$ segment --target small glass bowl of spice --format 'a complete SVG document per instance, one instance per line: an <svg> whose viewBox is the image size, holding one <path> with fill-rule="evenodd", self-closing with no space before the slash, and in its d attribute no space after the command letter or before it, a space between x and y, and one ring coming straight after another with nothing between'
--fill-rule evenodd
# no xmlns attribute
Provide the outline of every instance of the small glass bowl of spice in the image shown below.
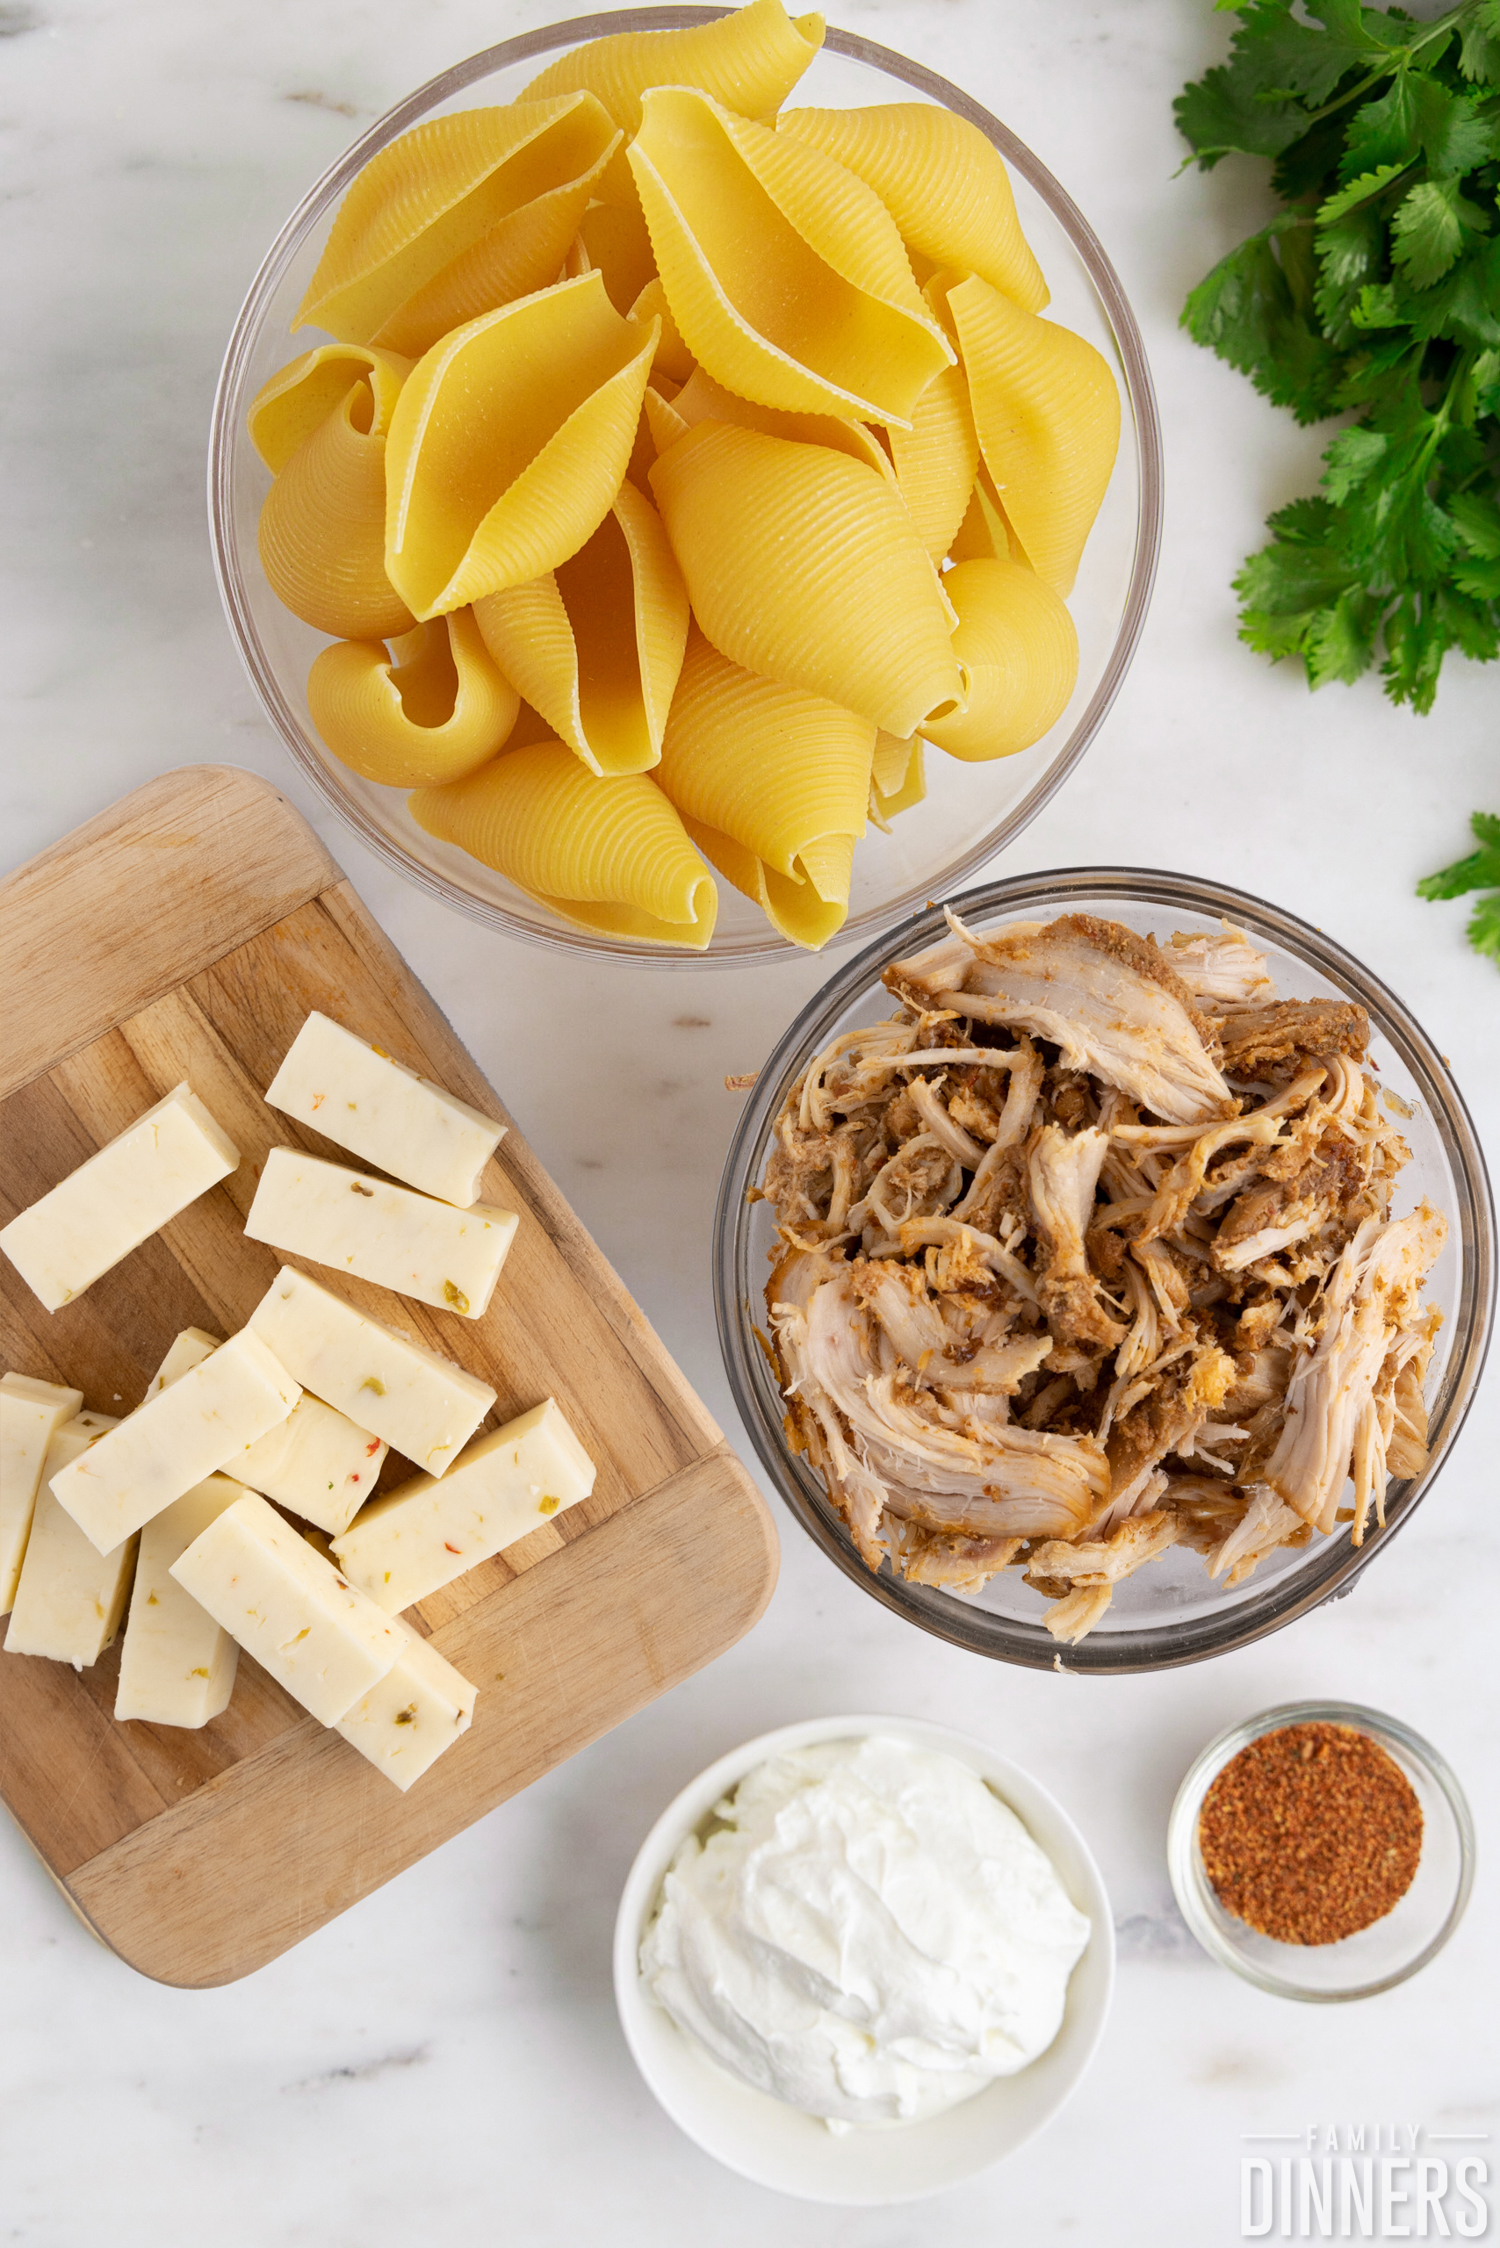
<svg viewBox="0 0 1500 2248"><path fill-rule="evenodd" d="M1200 1753L1182 1783L1168 1825L1168 1863L1177 1902L1193 1934L1212 1957L1273 1994L1324 2004L1374 1995L1408 1978L1437 1954L1463 1915L1472 1883L1475 1838L1467 1801L1446 1762L1430 1745L1394 1718L1351 1703L1311 1702L1276 1707L1225 1732Z"/></svg>

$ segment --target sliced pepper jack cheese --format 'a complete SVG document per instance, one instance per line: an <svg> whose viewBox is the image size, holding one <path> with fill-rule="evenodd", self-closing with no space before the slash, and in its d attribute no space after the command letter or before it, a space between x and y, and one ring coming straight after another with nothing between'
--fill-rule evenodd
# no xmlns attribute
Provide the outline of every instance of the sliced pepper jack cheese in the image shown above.
<svg viewBox="0 0 1500 2248"><path fill-rule="evenodd" d="M156 1396L182 1376L191 1371L221 1345L221 1339L210 1335L201 1329L189 1328L178 1334L145 1392L144 1403Z"/></svg>
<svg viewBox="0 0 1500 2248"><path fill-rule="evenodd" d="M284 1266L251 1317L250 1326L305 1387L438 1478L450 1466L495 1400L495 1389L452 1362L371 1319L294 1268Z"/></svg>
<svg viewBox="0 0 1500 2248"><path fill-rule="evenodd" d="M390 1671L403 1652L408 1634L313 1549L263 1498L249 1492L225 1509L172 1564L171 1575L277 1682L323 1724L334 1725Z"/></svg>
<svg viewBox="0 0 1500 2248"><path fill-rule="evenodd" d="M286 1418L300 1395L299 1387L260 1335L246 1328L120 1422L100 1443L52 1478L53 1495L103 1554Z"/></svg>
<svg viewBox="0 0 1500 2248"><path fill-rule="evenodd" d="M386 1442L314 1396L304 1393L286 1421L225 1466L243 1482L331 1535L346 1529L374 1490L388 1450Z"/></svg>
<svg viewBox="0 0 1500 2248"><path fill-rule="evenodd" d="M135 1577L122 1649L114 1714L117 1720L137 1720L196 1730L225 1710L233 1691L239 1651L235 1641L170 1574L173 1563L227 1508L246 1495L244 1486L216 1473L183 1495L147 1524L140 1537Z"/></svg>
<svg viewBox="0 0 1500 2248"><path fill-rule="evenodd" d="M285 1148L270 1151L244 1226L247 1237L345 1272L433 1306L477 1320L485 1312L518 1225L517 1214L478 1202L462 1210L406 1188Z"/></svg>
<svg viewBox="0 0 1500 2248"><path fill-rule="evenodd" d="M238 1647L170 1575L171 1564L226 1506L244 1494L242 1485L212 1474L148 1522L140 1538L135 1580L122 1648L115 1712L116 1719L158 1722L196 1729L223 1710L231 1696L238 1663ZM144 1403L159 1395L221 1347L219 1339L195 1327L180 1331L146 1389Z"/></svg>
<svg viewBox="0 0 1500 2248"><path fill-rule="evenodd" d="M118 1425L111 1417L85 1411L63 1425L52 1438L43 1467L43 1478L5 1642L5 1652L35 1655L71 1663L78 1671L94 1663L113 1640L124 1610L138 1543L134 1534L103 1557L52 1496L50 1481Z"/></svg>
<svg viewBox="0 0 1500 2248"><path fill-rule="evenodd" d="M8 1371L0 1381L0 1616L10 1612L30 1532L47 1450L58 1429L81 1412L84 1397L80 1391Z"/></svg>
<svg viewBox="0 0 1500 2248"><path fill-rule="evenodd" d="M302 1026L265 1096L267 1102L393 1177L455 1206L468 1207L477 1200L481 1172L507 1129L400 1064L316 1010Z"/></svg>
<svg viewBox="0 0 1500 2248"><path fill-rule="evenodd" d="M432 1476L420 1476L371 1503L351 1529L334 1541L333 1552L348 1576L390 1613L398 1613L592 1493L597 1470L555 1401L550 1398L503 1427L476 1440L457 1459L440 1484Z"/></svg>
<svg viewBox="0 0 1500 2248"><path fill-rule="evenodd" d="M388 1448L382 1440L310 1394L303 1393L285 1422L223 1464L238 1480L334 1535L346 1528L376 1485ZM198 1329L187 1329L178 1335L146 1393L148 1399L199 1363L219 1346L217 1339Z"/></svg>
<svg viewBox="0 0 1500 2248"><path fill-rule="evenodd" d="M478 1691L427 1641L409 1631L406 1646L391 1671L338 1721L335 1730L404 1793L470 1725Z"/></svg>
<svg viewBox="0 0 1500 2248"><path fill-rule="evenodd" d="M0 1247L49 1312L69 1302L240 1164L239 1151L185 1082L0 1231Z"/></svg>

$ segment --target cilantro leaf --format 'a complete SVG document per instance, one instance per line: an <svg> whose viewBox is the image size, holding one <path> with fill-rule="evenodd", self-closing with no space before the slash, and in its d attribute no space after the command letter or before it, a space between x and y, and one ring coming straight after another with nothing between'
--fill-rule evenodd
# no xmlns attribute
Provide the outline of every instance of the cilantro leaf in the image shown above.
<svg viewBox="0 0 1500 2248"><path fill-rule="evenodd" d="M1364 331L1386 329L1408 325L1410 316L1393 283L1364 286L1350 310L1349 319L1354 328Z"/></svg>
<svg viewBox="0 0 1500 2248"><path fill-rule="evenodd" d="M1457 177L1485 163L1497 153L1495 118L1481 113L1480 97L1468 92L1454 92L1439 79L1427 77L1418 81L1415 102L1417 134L1433 178Z"/></svg>
<svg viewBox="0 0 1500 2248"><path fill-rule="evenodd" d="M1281 214L1226 255L1186 301L1183 325L1304 423L1340 412L1352 418L1325 450L1320 492L1271 516L1268 541L1236 574L1241 638L1271 659L1299 658L1313 687L1378 668L1389 697L1420 712L1430 709L1448 653L1488 662L1500 651L1500 0L1458 0L1435 20L1357 0L1216 0L1236 18L1228 60L1184 90L1177 114L1200 165L1233 149L1268 159Z"/></svg>
<svg viewBox="0 0 1500 2248"><path fill-rule="evenodd" d="M1418 883L1417 894L1429 900L1448 900L1480 889L1489 892L1476 901L1466 927L1467 940L1475 951L1494 960L1500 967L1500 816L1477 812L1471 816L1470 829L1481 847L1455 863Z"/></svg>
<svg viewBox="0 0 1500 2248"><path fill-rule="evenodd" d="M1461 562L1454 568L1453 581L1458 590L1478 601L1500 601L1500 561L1482 560Z"/></svg>
<svg viewBox="0 0 1500 2248"><path fill-rule="evenodd" d="M1356 427L1340 433L1324 452L1325 468L1321 481L1335 507L1344 501L1357 486L1365 482L1385 459L1391 442L1386 434L1368 428Z"/></svg>
<svg viewBox="0 0 1500 2248"><path fill-rule="evenodd" d="M1413 329L1424 341L1441 337L1466 346L1500 346L1500 235L1486 242L1472 242L1449 274L1423 294L1409 299Z"/></svg>
<svg viewBox="0 0 1500 2248"><path fill-rule="evenodd" d="M1395 212L1392 222L1393 261L1414 288L1428 288L1448 271L1461 251L1465 230L1479 231L1486 223L1484 213L1460 194L1453 180L1424 180L1410 189Z"/></svg>
<svg viewBox="0 0 1500 2248"><path fill-rule="evenodd" d="M1500 86L1500 12L1493 7L1479 6L1470 13L1461 30L1459 68L1465 79Z"/></svg>
<svg viewBox="0 0 1500 2248"><path fill-rule="evenodd" d="M1500 560L1500 501L1487 495L1472 492L1456 494L1449 503L1448 512L1468 553L1485 560Z"/></svg>
<svg viewBox="0 0 1500 2248"><path fill-rule="evenodd" d="M1402 160L1382 163L1370 171L1361 173L1351 179L1336 193L1327 198L1317 213L1317 223L1320 228L1326 228L1359 205L1372 198L1404 172L1415 159L1409 157Z"/></svg>
<svg viewBox="0 0 1500 2248"><path fill-rule="evenodd" d="M1469 944L1477 952L1494 960L1500 967L1500 892L1495 892L1477 902L1468 921L1466 932Z"/></svg>
<svg viewBox="0 0 1500 2248"><path fill-rule="evenodd" d="M1471 818L1471 831L1480 845L1479 849L1418 883L1417 894L1425 899L1442 900L1454 898L1477 889L1500 886L1500 817L1476 812Z"/></svg>
<svg viewBox="0 0 1500 2248"><path fill-rule="evenodd" d="M1250 0L1238 8L1241 21L1233 36L1230 62L1207 70L1202 79L1186 88L1173 107L1177 122L1203 168L1209 168L1230 150L1275 157L1307 128L1307 105L1322 103L1349 69L1383 52L1382 42L1367 30L1358 0L1331 0L1309 11L1320 19L1321 29L1294 16L1287 0Z"/></svg>
<svg viewBox="0 0 1500 2248"><path fill-rule="evenodd" d="M1410 69L1401 67L1384 94L1368 102L1355 112L1348 129L1347 147L1339 165L1339 178L1346 182L1386 165L1406 166L1421 153L1417 133L1417 106Z"/></svg>
<svg viewBox="0 0 1500 2248"><path fill-rule="evenodd" d="M1315 689L1334 679L1351 685L1371 664L1379 615L1378 604L1352 588L1340 596L1337 602L1317 613L1310 622L1302 646L1310 685Z"/></svg>
<svg viewBox="0 0 1500 2248"><path fill-rule="evenodd" d="M1294 291L1295 264L1277 255L1277 238L1299 231L1311 239L1311 228L1288 214L1231 251L1188 296L1181 321L1193 338L1245 373L1275 403L1290 407L1300 421L1317 420L1332 411L1340 369L1338 358L1316 325L1305 283Z"/></svg>

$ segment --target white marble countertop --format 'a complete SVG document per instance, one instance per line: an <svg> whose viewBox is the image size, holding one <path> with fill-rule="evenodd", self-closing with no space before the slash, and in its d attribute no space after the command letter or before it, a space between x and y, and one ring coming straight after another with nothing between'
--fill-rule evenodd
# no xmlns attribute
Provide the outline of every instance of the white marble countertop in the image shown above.
<svg viewBox="0 0 1500 2248"><path fill-rule="evenodd" d="M142 1981L84 1935L15 1831L0 1824L0 2238L38 2248L157 2248L207 2236L221 2248L394 2248L410 2239L751 2248L771 2229L790 2248L986 2248L997 2239L1192 2248L1237 2239L1243 2135L1349 2123L1478 2135L1495 2129L1496 1888L1486 1863L1468 1921L1438 1963L1403 1989L1355 2008L1297 2009L1261 1996L1198 1956L1172 1908L1161 1845L1175 1781L1207 1734L1269 1702L1322 1692L1375 1702L1425 1731L1454 1762L1492 1839L1497 1380L1494 1372L1457 1451L1390 1564L1371 1568L1353 1596L1249 1651L1185 1672L1092 1683L984 1665L905 1628L837 1575L784 1516L782 1582L765 1620L729 1655L263 1972L232 1989L188 1995ZM827 969L814 962L693 976L603 969L509 944L453 917L375 862L308 797L259 712L220 620L201 497L209 403L224 336L261 251L312 177L391 100L456 57L549 18L543 0L433 0L418 10L390 0L7 0L0 10L6 277L3 861L16 864L151 775L191 761L233 761L269 775L301 804L461 1033L711 1406L735 1435L708 1312L708 1221L735 1106L723 1074L753 1068ZM981 1731L1044 1777L1087 1831L1115 1901L1123 1961L1101 2056L1062 2119L1007 2164L937 2202L887 2214L808 2209L747 2186L696 2152L654 2106L625 2053L609 1991L610 1922L629 1857L664 1801L714 1755L764 1727L841 1708L901 1712ZM1500 981L1462 942L1463 906L1418 903L1414 881L1461 852L1471 808L1500 809L1496 673L1454 667L1428 722L1390 709L1373 685L1320 695L1238 647L1227 581L1273 506L1312 486L1323 433L1301 432L1177 330L1182 294L1263 208L1248 165L1177 179L1171 96L1223 48L1226 26L1199 0L843 0L838 19L963 81L1041 153L1093 218L1143 322L1167 429L1167 535L1154 609L1132 676L1084 767L1005 860L1006 871L1114 860L1198 871L1274 898L1319 923L1401 992L1435 1036L1500 1153ZM565 1020L611 1089L607 1107L582 1105L555 1025Z"/></svg>

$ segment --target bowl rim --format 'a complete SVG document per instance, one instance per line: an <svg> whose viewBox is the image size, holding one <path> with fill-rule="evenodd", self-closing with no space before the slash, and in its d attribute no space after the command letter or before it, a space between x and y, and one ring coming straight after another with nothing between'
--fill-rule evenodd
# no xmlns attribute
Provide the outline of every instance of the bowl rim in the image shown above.
<svg viewBox="0 0 1500 2248"><path fill-rule="evenodd" d="M488 927L548 949L680 970L749 965L802 956L802 950L771 928L727 947L699 952L602 937L562 924L550 929L461 890L385 836L313 755L258 636L230 529L235 514L234 469L247 367L271 297L309 230L381 146L440 103L501 68L611 33L692 27L736 12L720 6L673 5L608 11L567 19L483 49L430 78L383 113L313 183L278 232L251 282L230 334L214 391L207 462L207 503L213 568L230 635L264 713L309 785L378 858L441 902ZM1132 568L1112 648L1093 693L1067 740L1021 801L944 872L943 885L952 889L1016 839L1068 778L1090 746L1121 689L1143 631L1159 564L1163 514L1163 451L1160 415L1141 332L1113 264L1075 201L1047 167L1007 126L956 86L921 64L866 38L829 27L823 44L833 53L874 68L930 97L978 127L1045 201L1071 239L1114 338L1124 376L1126 426L1134 433L1139 489ZM929 879L851 921L829 941L830 950L875 937L908 916L932 883Z"/></svg>
<svg viewBox="0 0 1500 2248"><path fill-rule="evenodd" d="M1402 1721L1363 1704L1318 1698L1274 1706L1226 1728L1200 1749L1181 1781L1167 1823L1166 1850L1169 1876L1180 1911L1196 1941L1210 1957L1269 1994L1315 2004L1338 2004L1373 1996L1401 1984L1426 1966L1443 1949L1464 1916L1473 1888L1477 1848L1472 1813L1463 1789L1447 1760L1421 1735ZM1240 1750L1268 1733L1297 1723L1328 1722L1360 1731L1384 1746L1394 1744L1433 1781L1452 1815L1459 1846L1459 1875L1448 1910L1437 1931L1410 1961L1388 1973L1345 1989L1312 1989L1255 1964L1224 1934L1208 1911L1202 1893L1204 1879L1196 1843L1198 1815L1209 1786Z"/></svg>
<svg viewBox="0 0 1500 2248"><path fill-rule="evenodd" d="M1177 872L1125 866L1048 869L984 885L947 901L969 923L1000 919L1037 907L1065 913L1076 900L1092 898L1230 918L1273 941L1359 1000L1421 1087L1455 1178L1459 1208L1446 1212L1461 1259L1461 1289L1428 1463L1420 1476L1389 1484L1385 1528L1358 1548L1330 1537L1318 1548L1323 1564L1289 1573L1227 1610L1174 1624L1097 1634L1064 1649L1039 1625L996 1618L945 1592L870 1571L856 1553L818 1478L791 1459L781 1424L763 1409L761 1364L751 1316L742 1317L747 1191L784 1089L850 1003L890 960L942 934L944 907L936 904L880 937L838 970L801 1009L761 1069L727 1150L713 1221L712 1264L715 1316L726 1375L737 1412L763 1467L790 1512L844 1575L893 1612L958 1648L1025 1667L1113 1675L1173 1668L1247 1646L1352 1590L1366 1566L1387 1548L1429 1490L1461 1431L1479 1389L1494 1323L1496 1276L1494 1201L1484 1154L1466 1103L1441 1052L1398 996L1343 946L1286 909L1233 887ZM993 1644L1000 1623L1005 1644Z"/></svg>
<svg viewBox="0 0 1500 2248"><path fill-rule="evenodd" d="M1089 2069L1103 2036L1113 2002L1117 1963L1113 1908L1095 1854L1072 1816L1043 1781L978 1735L936 1721L886 1713L806 1718L757 1735L718 1757L681 1788L654 1821L633 1858L621 1892L612 1941L612 1974L618 2018L633 2062L663 2111L703 2152L768 2190L839 2206L883 2206L929 2198L1005 2159L1052 2122ZM1006 1802L1007 1781L1040 1802L1073 1849L1087 1889L1091 1934L1078 1966L1097 1949L1095 1972L1101 1985L1088 2014L1073 2028L1079 2047L1066 2082L1051 2106L1000 2154L973 2163L942 2184L850 2201L844 2194L815 2195L772 2183L756 2168L743 2167L721 2151L706 2146L657 2079L635 2030L644 2008L655 2006L642 1987L638 1964L639 1945L670 1862L679 1844L702 1820L718 1796L776 1753L821 1742L869 1737L890 1732L963 1757ZM703 2068L728 2075L710 2055L701 2053Z"/></svg>

